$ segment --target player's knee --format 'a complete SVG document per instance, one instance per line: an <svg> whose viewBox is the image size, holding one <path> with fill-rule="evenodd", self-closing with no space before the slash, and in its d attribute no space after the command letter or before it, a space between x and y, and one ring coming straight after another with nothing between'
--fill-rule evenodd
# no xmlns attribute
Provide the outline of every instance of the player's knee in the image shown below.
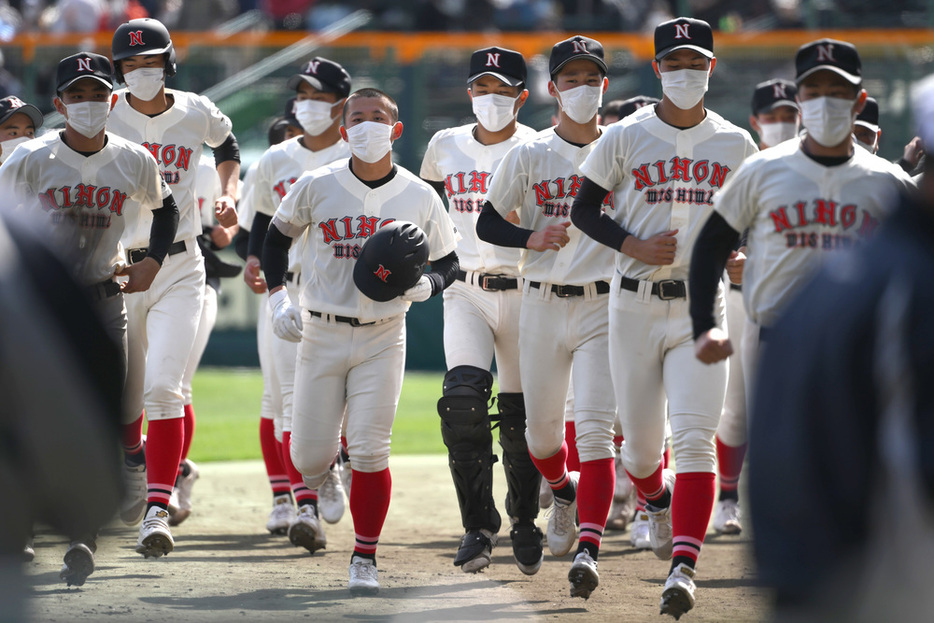
<svg viewBox="0 0 934 623"><path fill-rule="evenodd" d="M389 455L388 451L384 453L363 454L351 452L353 469L360 472L373 473L383 471L389 467Z"/></svg>
<svg viewBox="0 0 934 623"><path fill-rule="evenodd" d="M625 470L635 478L647 478L653 474L658 469L662 462L662 450L660 447L653 450L647 446L643 447L638 447L627 440L621 447L621 457Z"/></svg>
<svg viewBox="0 0 934 623"><path fill-rule="evenodd" d="M710 472L715 471L716 457L716 451L713 431L708 428L702 428L698 427L672 431L672 446L676 459L678 472Z"/></svg>
<svg viewBox="0 0 934 623"><path fill-rule="evenodd" d="M612 419L608 418L578 418L575 424L576 440L567 440L569 444L576 442L578 453L581 461L592 461L615 457L615 449L613 445L613 426Z"/></svg>
<svg viewBox="0 0 934 623"><path fill-rule="evenodd" d="M461 443L473 444L484 442L491 438L489 415L489 401L492 389L493 379L489 371L471 366L458 366L445 373L442 398L438 402L438 412L441 419L442 436L447 446L451 449Z"/></svg>

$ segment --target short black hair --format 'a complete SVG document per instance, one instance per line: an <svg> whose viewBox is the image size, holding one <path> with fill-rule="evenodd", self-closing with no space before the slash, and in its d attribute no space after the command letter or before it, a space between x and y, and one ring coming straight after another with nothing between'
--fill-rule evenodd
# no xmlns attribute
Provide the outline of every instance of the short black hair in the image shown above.
<svg viewBox="0 0 934 623"><path fill-rule="evenodd" d="M390 115L394 124L399 120L398 106L394 99L386 93L376 88L362 88L350 94L347 99L343 107L342 114L342 123L346 124L346 115L352 101L356 99L373 98L379 98L385 100L388 105Z"/></svg>

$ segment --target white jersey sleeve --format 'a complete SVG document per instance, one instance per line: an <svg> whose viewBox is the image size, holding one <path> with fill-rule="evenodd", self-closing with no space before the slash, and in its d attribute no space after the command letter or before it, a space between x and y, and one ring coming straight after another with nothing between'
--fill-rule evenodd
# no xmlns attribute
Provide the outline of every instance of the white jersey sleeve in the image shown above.
<svg viewBox="0 0 934 623"><path fill-rule="evenodd" d="M196 186L196 199L198 204L202 227L212 227L217 224L214 208L215 201L222 195L221 181L216 169L214 159L207 155L202 155L198 168Z"/></svg>
<svg viewBox="0 0 934 623"><path fill-rule="evenodd" d="M256 169L256 162L248 168L243 178L241 188L241 194L237 209L238 217L238 223L243 230L250 231L255 213L253 206L253 189L255 185Z"/></svg>

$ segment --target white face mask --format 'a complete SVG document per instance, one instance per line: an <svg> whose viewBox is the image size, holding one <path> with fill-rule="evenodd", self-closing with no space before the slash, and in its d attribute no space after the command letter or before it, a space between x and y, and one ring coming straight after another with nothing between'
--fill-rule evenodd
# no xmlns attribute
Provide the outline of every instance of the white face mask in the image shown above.
<svg viewBox="0 0 934 623"><path fill-rule="evenodd" d="M377 122L365 121L345 129L352 154L365 163L374 163L379 161L391 151L392 145L392 133L395 126Z"/></svg>
<svg viewBox="0 0 934 623"><path fill-rule="evenodd" d="M480 124L487 130L495 132L503 129L516 118L515 104L519 97L514 98L497 94L487 94L472 97L472 105L473 111Z"/></svg>
<svg viewBox="0 0 934 623"><path fill-rule="evenodd" d="M109 101L93 102L82 102L65 105L67 116L67 124L80 134L88 138L95 138L105 127L111 109Z"/></svg>
<svg viewBox="0 0 934 623"><path fill-rule="evenodd" d="M786 122L775 122L771 123L764 123L760 124L759 135L761 143L766 147L772 147L793 138L797 136L798 130L798 124Z"/></svg>
<svg viewBox="0 0 934 623"><path fill-rule="evenodd" d="M132 96L143 101L151 101L157 96L164 84L164 68L148 68L144 67L136 69L131 72L124 74L124 81Z"/></svg>
<svg viewBox="0 0 934 623"><path fill-rule="evenodd" d="M678 108L684 110L689 110L693 108L701 101L708 89L709 74L707 70L682 69L668 72L660 72L660 76L663 94Z"/></svg>
<svg viewBox="0 0 934 623"><path fill-rule="evenodd" d="M324 133L331 125L335 123L336 118L330 117L334 107L338 105L340 101L331 104L327 102L312 100L307 100L295 101L295 115L305 132L312 136L318 136Z"/></svg>
<svg viewBox="0 0 934 623"><path fill-rule="evenodd" d="M18 145L30 140L30 137L26 136L22 136L4 141L0 141L0 159L4 160L7 159Z"/></svg>
<svg viewBox="0 0 934 623"><path fill-rule="evenodd" d="M558 101L561 108L571 120L579 124L584 124L593 119L602 104L603 92L603 87L582 85L568 90L558 92Z"/></svg>
<svg viewBox="0 0 934 623"><path fill-rule="evenodd" d="M853 109L855 101L831 97L819 97L814 99L804 101L800 103L802 114L802 123L807 130L809 136L819 144L825 147L833 147L841 144L849 138L852 133L856 114Z"/></svg>

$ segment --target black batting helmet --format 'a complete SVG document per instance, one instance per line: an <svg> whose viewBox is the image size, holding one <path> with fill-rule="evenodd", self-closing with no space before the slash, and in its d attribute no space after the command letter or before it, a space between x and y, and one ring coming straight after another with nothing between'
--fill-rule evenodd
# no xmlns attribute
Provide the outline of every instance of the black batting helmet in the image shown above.
<svg viewBox="0 0 934 623"><path fill-rule="evenodd" d="M165 76L174 76L177 70L175 50L167 29L160 21L150 18L139 18L123 23L115 30L112 42L112 58L114 65L115 75L119 82L123 82L123 74L119 61L136 55L148 55L163 54L165 58Z"/></svg>
<svg viewBox="0 0 934 623"><path fill-rule="evenodd" d="M379 302L386 302L398 296L416 284L425 271L429 256L429 246L426 234L414 223L406 221L394 221L383 226L364 243L354 267L353 276L355 284L362 293L369 298Z"/></svg>

